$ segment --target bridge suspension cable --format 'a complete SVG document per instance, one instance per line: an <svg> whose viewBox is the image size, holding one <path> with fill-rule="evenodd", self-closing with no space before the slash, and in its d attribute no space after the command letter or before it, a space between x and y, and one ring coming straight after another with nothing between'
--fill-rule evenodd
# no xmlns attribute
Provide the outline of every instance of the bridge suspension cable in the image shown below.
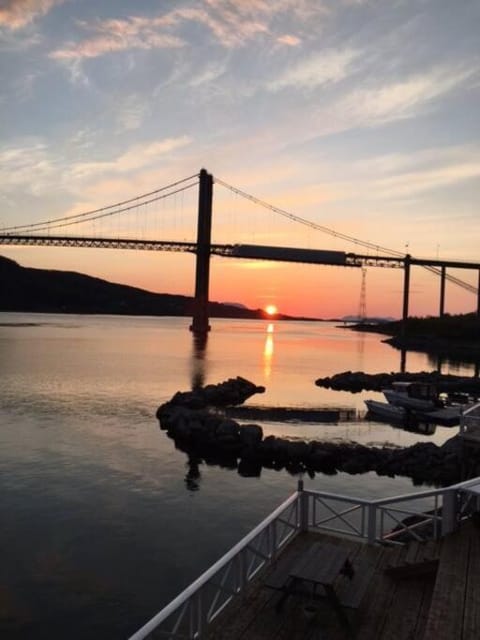
<svg viewBox="0 0 480 640"><path fill-rule="evenodd" d="M110 205L76 214L29 224L19 225L3 228L2 233L15 232L19 230L35 232L74 225L87 221L92 221L128 211L138 206L142 206L168 197L191 188L198 185L198 173L188 177L147 193ZM193 179L197 179L193 182L167 193L163 193ZM151 198L147 200L143 199Z"/></svg>
<svg viewBox="0 0 480 640"><path fill-rule="evenodd" d="M291 220L327 234L334 237L339 238L365 248L377 251L381 251L396 257L402 257L406 255L401 252L394 250L362 240L334 230L280 208L243 191L215 177L215 183L220 185L260 206L268 209ZM449 274L445 274L446 280L472 293L477 294L479 289L464 281ZM423 265L423 268L436 275L441 277L441 271L435 267Z"/></svg>
<svg viewBox="0 0 480 640"><path fill-rule="evenodd" d="M260 199L237 188L215 177L215 183L220 185L245 198L259 205L294 221L337 238L339 238L366 248L383 251L393 256L404 257L403 253L386 248L339 232L287 211Z"/></svg>

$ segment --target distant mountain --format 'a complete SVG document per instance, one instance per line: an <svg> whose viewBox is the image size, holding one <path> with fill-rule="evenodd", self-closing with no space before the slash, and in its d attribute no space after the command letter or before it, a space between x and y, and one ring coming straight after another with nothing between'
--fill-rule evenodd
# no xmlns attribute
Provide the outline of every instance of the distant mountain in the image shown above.
<svg viewBox="0 0 480 640"><path fill-rule="evenodd" d="M240 303L236 302L223 301L221 304L222 304L239 308L243 309L247 309L248 308L244 305Z"/></svg>
<svg viewBox="0 0 480 640"><path fill-rule="evenodd" d="M11 259L0 256L0 311L59 313L78 313L169 316L191 316L193 311L193 298L188 296L154 293L142 289L114 283L75 272L29 268L23 267ZM239 304L226 304L209 302L209 313L211 317L248 318L264 318L265 314L262 309L251 310ZM289 316L279 315L275 319L296 319Z"/></svg>
<svg viewBox="0 0 480 640"><path fill-rule="evenodd" d="M343 317L339 319L344 322L361 323L367 323L378 324L390 322L395 321L395 318L391 317L371 317L361 318L356 315L348 315Z"/></svg>

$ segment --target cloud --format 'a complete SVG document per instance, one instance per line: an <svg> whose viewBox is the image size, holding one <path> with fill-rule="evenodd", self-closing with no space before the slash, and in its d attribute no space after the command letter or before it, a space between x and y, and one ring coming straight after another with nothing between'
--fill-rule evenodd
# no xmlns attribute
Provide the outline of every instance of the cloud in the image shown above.
<svg viewBox="0 0 480 640"><path fill-rule="evenodd" d="M13 146L0 149L0 179L3 191L14 191L20 187L27 192L33 195L41 195L48 193L57 170L48 152L46 145L40 142L30 142L26 141L23 145L14 147Z"/></svg>
<svg viewBox="0 0 480 640"><path fill-rule="evenodd" d="M70 168L70 172L71 176L74 180L91 178L106 172L115 173L123 173L135 171L148 166L159 160L158 158L190 144L192 139L185 135L177 138L170 138L146 144L139 144L132 147L126 152L112 160L93 162L77 163Z"/></svg>
<svg viewBox="0 0 480 640"><path fill-rule="evenodd" d="M297 145L324 137L356 129L373 129L403 120L427 116L445 105L447 99L455 92L455 96L465 94L473 88L480 71L480 66L474 61L463 65L450 65L438 66L423 73L412 74L401 80L393 81L377 79L375 86L352 86L353 82L362 83L363 75L358 73L350 77L347 85L336 95L322 93L321 100L312 92L312 99L296 104L296 116L293 120L290 112L285 114L281 120L276 121L277 138L285 140L295 140ZM272 128L271 139L274 133Z"/></svg>
<svg viewBox="0 0 480 640"><path fill-rule="evenodd" d="M140 128L149 108L144 99L143 99L138 96L133 95L126 97L119 109L116 119L119 131L130 131Z"/></svg>
<svg viewBox="0 0 480 640"><path fill-rule="evenodd" d="M64 48L53 51L49 54L53 59L62 60L90 58L95 58L105 54L133 49L178 48L184 46L185 42L176 36L162 31L174 23L173 16L168 16L156 18L131 17L123 20L115 19L90 23L82 22L78 24L85 30L94 34L90 37L82 41L69 43Z"/></svg>
<svg viewBox="0 0 480 640"><path fill-rule="evenodd" d="M241 46L258 34L264 34L268 32L268 26L261 18L265 11L271 13L273 9L265 7L266 3L260 2L249 2L235 3L222 0L206 0L206 8L181 9L175 12L181 18L199 23L207 27L219 43L228 48Z"/></svg>
<svg viewBox="0 0 480 640"><path fill-rule="evenodd" d="M435 99L448 93L453 89L463 84L478 71L478 67L473 66L469 68L454 68L450 67L435 68L428 73L414 75L402 81L370 89L358 89L353 91L338 102L335 106L335 112L340 113L351 123L356 123L366 125L377 125L396 120L413 117L424 106Z"/></svg>
<svg viewBox="0 0 480 640"><path fill-rule="evenodd" d="M34 21L37 17L46 15L52 8L63 3L65 0L2 0L0 7L0 27L3 26L9 29L14 30L24 27Z"/></svg>
<svg viewBox="0 0 480 640"><path fill-rule="evenodd" d="M346 77L353 61L358 57L359 53L351 49L347 49L342 51L330 50L320 52L306 59L302 60L290 68L286 70L284 74L277 78L269 84L269 89L275 91L289 87L313 89L326 84L340 81Z"/></svg>
<svg viewBox="0 0 480 640"><path fill-rule="evenodd" d="M278 37L277 40L278 43L287 45L288 46L294 47L299 45L301 41L300 38L297 37L293 35L288 34L284 34L284 35Z"/></svg>
<svg viewBox="0 0 480 640"><path fill-rule="evenodd" d="M239 2L232 0L204 0L189 6L178 7L163 15L154 17L134 16L124 19L97 20L93 22L82 21L77 24L90 35L83 39L69 42L64 46L51 52L50 57L59 60L93 58L110 53L134 49L166 49L187 47L187 40L180 34L183 27L189 23L195 23L204 27L210 32L216 42L226 48L233 48L243 46L257 36L269 36L278 43L295 47L300 41L299 37L289 34L274 35L272 25L277 17L283 14L287 18L292 15L301 21L306 17L326 13L321 1L313 10L309 1L279 0L272 2L265 0L243 0Z"/></svg>

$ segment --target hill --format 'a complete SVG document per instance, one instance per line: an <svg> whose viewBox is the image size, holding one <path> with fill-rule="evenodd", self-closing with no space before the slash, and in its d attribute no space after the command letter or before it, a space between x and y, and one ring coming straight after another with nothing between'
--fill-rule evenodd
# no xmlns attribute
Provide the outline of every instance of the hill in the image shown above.
<svg viewBox="0 0 480 640"><path fill-rule="evenodd" d="M191 316L193 307L193 298L188 296L154 293L142 289L114 283L75 272L22 267L13 260L0 256L0 311L59 313L78 313L169 316ZM262 309L253 310L234 303L226 304L209 302L209 313L211 317L248 318L254 319L266 317ZM280 314L275 319L295 319Z"/></svg>

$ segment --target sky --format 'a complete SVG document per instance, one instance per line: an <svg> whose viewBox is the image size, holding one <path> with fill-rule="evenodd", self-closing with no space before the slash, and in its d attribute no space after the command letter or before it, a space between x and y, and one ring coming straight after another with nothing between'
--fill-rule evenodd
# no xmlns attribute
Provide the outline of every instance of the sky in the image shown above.
<svg viewBox="0 0 480 640"><path fill-rule="evenodd" d="M0 228L37 222L108 205L196 174L203 167L225 182L304 219L363 241L415 256L480 262L480 37L480 2L473 0L221 0L174 1L142 0L0 0ZM242 303L255 309L273 303L284 313L328 318L357 313L361 304L362 270L212 258L210 299ZM194 288L194 255L177 253L1 246L0 253L30 267L72 270L154 291L192 295ZM292 222L252 205L215 184L213 240L366 252L355 245ZM195 236L195 196L190 194L157 206L158 229L146 231L141 210L128 223L149 236L168 240ZM401 270L368 268L363 291L368 315L400 316L403 279ZM419 268L412 270L411 315L436 315L439 307L439 283L436 277ZM476 296L449 283L446 292L446 312L459 313L475 310ZM451 274L477 286L478 272L452 269Z"/></svg>

